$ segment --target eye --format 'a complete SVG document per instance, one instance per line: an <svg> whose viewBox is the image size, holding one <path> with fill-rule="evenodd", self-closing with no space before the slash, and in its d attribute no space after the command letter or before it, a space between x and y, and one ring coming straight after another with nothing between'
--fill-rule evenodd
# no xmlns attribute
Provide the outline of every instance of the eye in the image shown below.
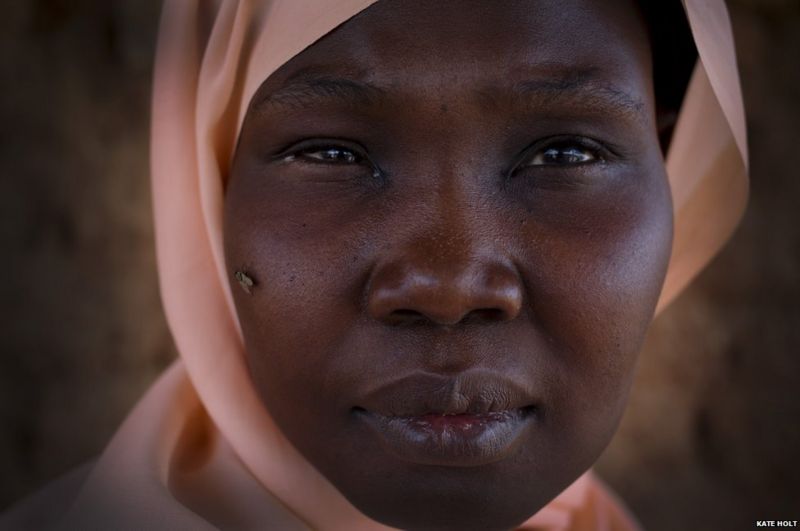
<svg viewBox="0 0 800 531"><path fill-rule="evenodd" d="M319 149L316 148L304 150L289 156L296 158L302 158L311 162L315 162L333 164L360 164L364 159L357 153L349 149L337 147L324 147Z"/></svg>
<svg viewBox="0 0 800 531"><path fill-rule="evenodd" d="M357 143L344 140L309 139L295 144L284 150L272 159L284 163L297 164L300 171L309 171L317 175L321 172L327 175L343 175L342 170L348 175L354 175L353 170L358 170L359 175L362 169L374 178L378 179L384 176L383 172L369 157L366 150Z"/></svg>
<svg viewBox="0 0 800 531"><path fill-rule="evenodd" d="M551 147L537 153L528 164L530 166L555 165L576 164L589 162L596 159L595 155L588 150L576 147L567 147L565 148Z"/></svg>
<svg viewBox="0 0 800 531"><path fill-rule="evenodd" d="M605 161L602 152L602 147L597 143L589 139L581 138L573 139L560 139L548 141L543 145L534 146L525 157L519 167L566 166L582 165Z"/></svg>
<svg viewBox="0 0 800 531"><path fill-rule="evenodd" d="M277 157L285 162L292 162L297 161L315 164L338 165L356 165L368 163L367 159L362 150L354 146L343 145L327 143L302 143L282 152L283 153Z"/></svg>

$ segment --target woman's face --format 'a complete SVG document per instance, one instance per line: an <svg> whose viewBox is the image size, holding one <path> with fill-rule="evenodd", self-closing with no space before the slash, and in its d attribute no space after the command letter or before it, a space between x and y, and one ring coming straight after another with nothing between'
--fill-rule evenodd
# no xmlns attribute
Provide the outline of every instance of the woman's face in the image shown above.
<svg viewBox="0 0 800 531"><path fill-rule="evenodd" d="M590 467L611 439L625 405L637 355L661 288L671 247L671 203L655 122L648 40L634 1L554 0L408 0L378 2L291 60L263 83L249 106L228 183L225 219L226 257L253 380L270 414L294 446L363 513L395 527L435 529L509 528L531 516ZM238 269L256 282L248 295L233 278Z"/></svg>

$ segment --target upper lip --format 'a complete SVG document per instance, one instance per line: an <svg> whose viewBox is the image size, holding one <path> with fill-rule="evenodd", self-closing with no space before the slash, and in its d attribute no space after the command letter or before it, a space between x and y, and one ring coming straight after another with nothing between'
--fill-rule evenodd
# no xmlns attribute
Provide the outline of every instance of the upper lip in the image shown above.
<svg viewBox="0 0 800 531"><path fill-rule="evenodd" d="M506 411L521 408L527 408L536 406L536 400L532 393L523 383L505 375L486 370L474 370L451 376L429 373L415 373L394 379L366 393L354 409L367 411L389 417L418 417L431 414L443 415L480 414Z"/></svg>

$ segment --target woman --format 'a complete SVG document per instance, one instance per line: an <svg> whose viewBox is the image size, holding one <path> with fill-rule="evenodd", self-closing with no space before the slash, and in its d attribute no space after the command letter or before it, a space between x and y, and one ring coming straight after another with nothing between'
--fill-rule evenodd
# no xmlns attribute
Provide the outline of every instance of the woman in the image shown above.
<svg viewBox="0 0 800 531"><path fill-rule="evenodd" d="M63 528L379 529L390 527L444 529L634 529L633 520L587 470L608 443L622 413L641 341L657 306L662 308L724 242L741 214L746 196L744 121L730 33L722 2L687 2L686 7L701 63L687 89L678 79L680 98L663 97L674 78L665 79L636 2L439 1L273 3L227 2L214 6L172 1L165 7L157 62L152 156L160 278L165 307L182 359L157 383L127 420L98 462L65 478L6 517L8 528L54 525ZM669 110L684 100L672 136ZM661 143L670 147L665 167Z"/></svg>

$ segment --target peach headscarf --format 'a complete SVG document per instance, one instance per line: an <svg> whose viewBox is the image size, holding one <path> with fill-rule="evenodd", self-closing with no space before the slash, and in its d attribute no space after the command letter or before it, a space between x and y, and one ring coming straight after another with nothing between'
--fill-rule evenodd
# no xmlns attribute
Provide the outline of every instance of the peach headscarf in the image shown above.
<svg viewBox="0 0 800 531"><path fill-rule="evenodd" d="M180 357L139 403L95 464L72 473L7 516L2 525L41 528L47 523L41 509L46 506L58 529L284 529L377 530L386 528L362 515L288 443L258 398L245 365L242 339L229 290L222 246L223 176L231 159L247 104L262 81L290 58L376 0L167 0L162 17L155 75L152 140L152 174L158 263L163 302ZM666 160L675 207L675 236L673 252L658 311L671 301L727 240L743 213L748 191L745 123L731 27L723 0L684 0L684 4L700 57L689 87ZM572 530L637 528L618 502L589 471L524 525L522 529Z"/></svg>

